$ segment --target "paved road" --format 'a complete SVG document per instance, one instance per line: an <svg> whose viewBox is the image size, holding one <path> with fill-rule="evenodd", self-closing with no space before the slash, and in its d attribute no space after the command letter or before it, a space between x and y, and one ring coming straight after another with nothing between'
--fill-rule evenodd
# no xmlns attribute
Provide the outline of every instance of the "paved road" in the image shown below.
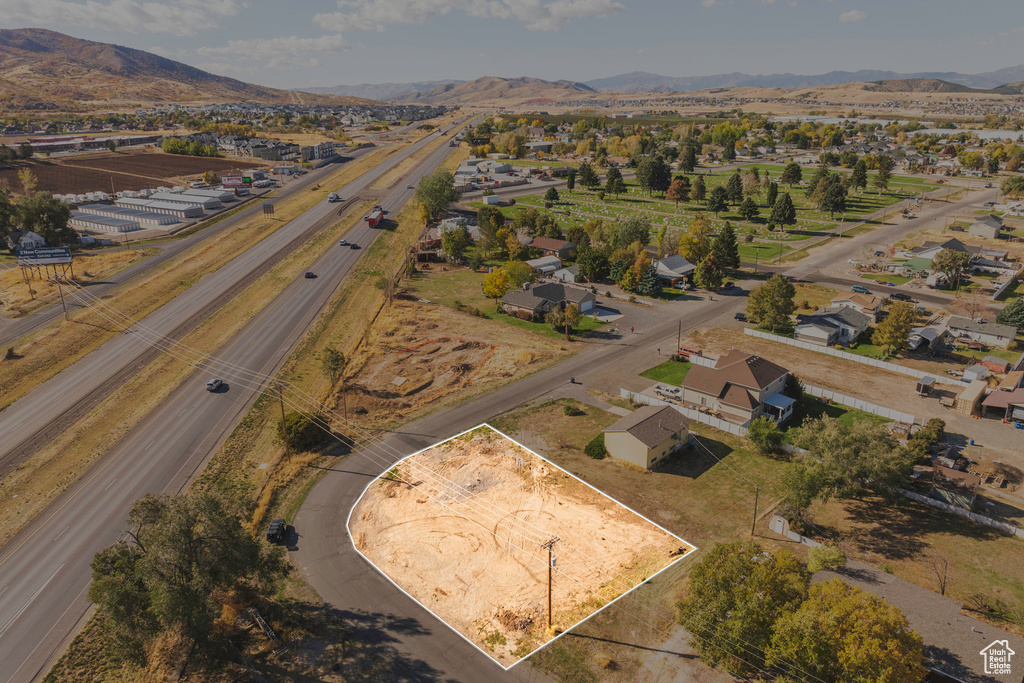
<svg viewBox="0 0 1024 683"><path fill-rule="evenodd" d="M275 204L316 183L339 167L333 163L311 171L305 175L286 183L274 197L263 200L256 198L249 207L229 218L221 220L184 238L157 243L160 248L159 252L107 278L101 283L89 285L89 292L95 296L102 296L162 264L198 243L222 231L234 227L262 210L260 206L264 202ZM58 302L24 317L13 319L0 318L0 346L7 345L39 329L61 317L62 309ZM345 155L345 159L355 159L377 148L364 147ZM73 303L71 308L79 307Z"/></svg>
<svg viewBox="0 0 1024 683"><path fill-rule="evenodd" d="M94 554L120 537L131 502L150 492L179 492L238 423L262 389L231 378L223 369L198 369L164 403L46 510L44 514L3 548L0 565L0 683L23 683L43 674L77 629L89 607L86 594L90 578L89 562ZM219 360L271 375L288 355L364 252L336 246L311 266L318 279L297 279L216 355ZM404 187L435 168L451 150L444 145L417 166L381 203L386 210L395 211L408 201L415 192ZM366 248L379 233L361 222L345 236ZM227 392L207 393L203 385L211 374L229 377ZM132 335L123 335L126 352L133 352L144 346ZM321 205L296 222L315 222L327 205ZM380 167L351 186L365 186L381 173Z"/></svg>
<svg viewBox="0 0 1024 683"><path fill-rule="evenodd" d="M153 358L154 354L145 343L138 340L138 325L115 337L82 359L39 386L0 413L0 477L29 457L37 448L86 413ZM312 233L337 219L338 206L324 201L282 227L215 271L206 275L184 292L144 318L141 324L161 334L179 337L211 314L305 240ZM344 199L355 197L382 175L437 137L433 135L396 154L338 191ZM413 190L402 190L403 196L411 196Z"/></svg>
<svg viewBox="0 0 1024 683"><path fill-rule="evenodd" d="M426 662L430 670L421 680L496 681L521 681L538 674L526 664L504 672L390 583L355 552L346 528L347 515L368 483L403 457L563 386L573 376L585 386L590 376L618 363L627 364L624 359L633 353L650 353L651 348L672 348L681 320L683 332L713 323L721 325L746 304L745 296L721 296L715 302L689 303L656 327L609 344L596 344L574 357L492 393L409 424L377 444L357 451L325 474L307 497L293 521L299 537L293 560L324 600L337 610L354 615L384 615L401 623L411 618L424 630L411 632L395 630L387 632L399 662ZM871 233L849 240L837 240L814 251L812 272L843 262L864 243L880 237ZM806 277L800 263L780 272ZM902 233L923 227L910 221L895 232ZM961 211L966 204L942 205L942 211ZM896 233L887 233L884 239L891 239Z"/></svg>

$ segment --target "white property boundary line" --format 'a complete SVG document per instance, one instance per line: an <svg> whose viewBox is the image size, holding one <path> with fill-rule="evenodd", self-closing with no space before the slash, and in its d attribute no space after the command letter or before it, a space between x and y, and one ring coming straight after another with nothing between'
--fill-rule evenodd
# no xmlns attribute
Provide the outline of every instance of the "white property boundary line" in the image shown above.
<svg viewBox="0 0 1024 683"><path fill-rule="evenodd" d="M604 492L566 470L485 422L422 449L400 459L368 483L350 509L346 519L346 528L352 548L372 567L401 592L501 668L506 671L541 650L619 601L696 552L699 548L673 533ZM386 573L356 547L350 527L351 516L370 487L377 482L386 474L406 460L469 433L485 428L488 429L518 446L527 452L591 489L689 547L688 551L656 573L639 582L635 586L604 605L552 638L546 641L525 656L507 666L503 664L409 593L399 585Z"/></svg>

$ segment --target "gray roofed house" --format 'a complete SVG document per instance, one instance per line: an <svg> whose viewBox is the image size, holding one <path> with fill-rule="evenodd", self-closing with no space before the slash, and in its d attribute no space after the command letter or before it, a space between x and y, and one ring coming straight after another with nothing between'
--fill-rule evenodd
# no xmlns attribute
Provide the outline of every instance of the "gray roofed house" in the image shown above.
<svg viewBox="0 0 1024 683"><path fill-rule="evenodd" d="M794 334L796 339L820 345L830 345L837 342L848 343L854 341L869 328L873 318L867 314L848 306L841 306L823 309L812 315L803 317L794 328Z"/></svg>
<svg viewBox="0 0 1024 683"><path fill-rule="evenodd" d="M996 239L1000 237L1000 232L1003 228L1003 223L1002 219L992 214L989 214L973 222L967 232L973 236L990 239Z"/></svg>
<svg viewBox="0 0 1024 683"><path fill-rule="evenodd" d="M668 281L670 285L675 285L678 281L683 280L691 275L695 271L695 266L682 256L677 254L655 261L656 274L660 279Z"/></svg>
<svg viewBox="0 0 1024 683"><path fill-rule="evenodd" d="M573 303L578 305L581 313L587 313L593 310L596 300L596 296L588 290L560 283L526 283L522 289L511 290L505 294L502 301L506 312L513 314L524 313L530 316L542 315L557 307L561 308Z"/></svg>
<svg viewBox="0 0 1024 683"><path fill-rule="evenodd" d="M535 272L544 275L549 275L562 267L562 260L555 256L542 256L542 257L525 261Z"/></svg>
<svg viewBox="0 0 1024 683"><path fill-rule="evenodd" d="M687 442L687 429L690 421L672 406L644 406L624 417L604 430L605 446L608 453L612 458L650 470Z"/></svg>
<svg viewBox="0 0 1024 683"><path fill-rule="evenodd" d="M993 346L1005 348L1016 338L1017 328L1012 326L973 320L969 318L958 316L952 316L947 323L947 329L950 335L955 336L967 337L976 341Z"/></svg>

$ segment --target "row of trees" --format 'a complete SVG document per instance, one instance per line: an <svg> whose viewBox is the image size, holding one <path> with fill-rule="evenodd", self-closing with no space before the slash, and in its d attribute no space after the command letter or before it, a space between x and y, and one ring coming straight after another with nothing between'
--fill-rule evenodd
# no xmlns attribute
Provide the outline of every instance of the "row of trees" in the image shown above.
<svg viewBox="0 0 1024 683"><path fill-rule="evenodd" d="M865 682L908 683L921 681L927 670L923 667L923 640L911 627L902 612L883 599L837 578L811 584L811 572L786 551L769 551L754 542L717 544L692 570L685 599L678 604L679 623L695 636L693 643L702 659L710 665L723 667L742 676L757 676L764 670L776 675L779 682L817 680L833 683L861 683ZM812 562L829 569L846 561L832 548L812 552Z"/></svg>
<svg viewBox="0 0 1024 683"><path fill-rule="evenodd" d="M164 152L172 154L196 156L201 157L219 157L220 155L215 145L206 145L194 140L190 141L178 138L165 138L161 144L161 148Z"/></svg>
<svg viewBox="0 0 1024 683"><path fill-rule="evenodd" d="M74 244L77 240L77 234L69 225L71 214L69 207L53 197L51 193L35 191L36 179L29 169L23 169L19 176L27 196L21 198L15 203L8 188L0 188L0 246L7 248L7 235L18 230L35 232L43 237L49 245L56 246Z"/></svg>

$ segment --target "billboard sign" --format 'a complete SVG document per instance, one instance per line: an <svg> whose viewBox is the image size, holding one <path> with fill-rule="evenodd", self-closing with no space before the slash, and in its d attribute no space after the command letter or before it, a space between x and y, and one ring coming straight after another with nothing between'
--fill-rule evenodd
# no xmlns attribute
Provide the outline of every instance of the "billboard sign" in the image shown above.
<svg viewBox="0 0 1024 683"><path fill-rule="evenodd" d="M26 266L31 265L41 265L70 264L72 261L71 249L67 247L42 247L44 248L26 249L17 249L18 264Z"/></svg>
<svg viewBox="0 0 1024 683"><path fill-rule="evenodd" d="M251 186L252 184L252 178L247 176L233 176L229 177L221 177L221 185L226 188L233 188Z"/></svg>

